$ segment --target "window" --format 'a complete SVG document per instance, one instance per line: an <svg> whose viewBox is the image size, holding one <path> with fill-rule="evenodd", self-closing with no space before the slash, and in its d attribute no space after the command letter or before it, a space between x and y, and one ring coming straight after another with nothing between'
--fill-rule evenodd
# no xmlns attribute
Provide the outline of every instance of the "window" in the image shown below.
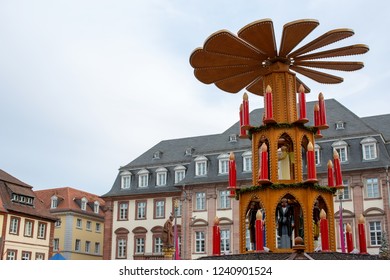
<svg viewBox="0 0 390 280"><path fill-rule="evenodd" d="M136 203L137 207L136 215L136 219L146 219L146 202L144 201L140 201Z"/></svg>
<svg viewBox="0 0 390 280"><path fill-rule="evenodd" d="M127 244L127 243L126 239L118 239L117 244L117 258L123 259L126 258Z"/></svg>
<svg viewBox="0 0 390 280"><path fill-rule="evenodd" d="M95 246L94 253L96 254L100 254L100 243L99 242L95 242Z"/></svg>
<svg viewBox="0 0 390 280"><path fill-rule="evenodd" d="M22 251L22 255L21 259L24 260L31 260L31 252L27 251Z"/></svg>
<svg viewBox="0 0 390 280"><path fill-rule="evenodd" d="M163 242L162 241L161 237L156 237L154 240L154 253L162 253Z"/></svg>
<svg viewBox="0 0 390 280"><path fill-rule="evenodd" d="M58 218L58 220L56 220L55 225L55 227L60 227L62 223L60 218L59 220Z"/></svg>
<svg viewBox="0 0 390 280"><path fill-rule="evenodd" d="M36 253L35 256L35 260L44 260L44 258L45 254L43 253Z"/></svg>
<svg viewBox="0 0 390 280"><path fill-rule="evenodd" d="M228 174L229 168L229 155L227 154L222 154L218 156L219 164L219 174Z"/></svg>
<svg viewBox="0 0 390 280"><path fill-rule="evenodd" d="M162 154L162 152L161 151L157 151L153 153L153 159L160 159Z"/></svg>
<svg viewBox="0 0 390 280"><path fill-rule="evenodd" d="M348 160L347 152L347 148L348 144L344 141L337 141L332 144L333 149L336 150L339 156L341 164L343 162L347 162Z"/></svg>
<svg viewBox="0 0 390 280"><path fill-rule="evenodd" d="M80 251L81 247L81 241L78 239L76 239L75 242L75 251L78 251L76 252Z"/></svg>
<svg viewBox="0 0 390 280"><path fill-rule="evenodd" d="M90 252L90 248L91 242L90 241L86 241L85 244L85 252L88 253Z"/></svg>
<svg viewBox="0 0 390 280"><path fill-rule="evenodd" d="M46 228L47 224L45 223L43 223L39 222L38 225L38 236L36 236L40 239L46 239Z"/></svg>
<svg viewBox="0 0 390 280"><path fill-rule="evenodd" d="M136 254L140 254L144 253L145 249L145 239L143 238L136 238L135 241L136 242L135 251Z"/></svg>
<svg viewBox="0 0 390 280"><path fill-rule="evenodd" d="M59 240L60 239L57 238L53 239L53 251L59 251Z"/></svg>
<svg viewBox="0 0 390 280"><path fill-rule="evenodd" d="M118 220L128 220L128 202L120 202L119 205L119 213Z"/></svg>
<svg viewBox="0 0 390 280"><path fill-rule="evenodd" d="M195 165L196 163L195 170L195 175L198 176L206 176L207 174L207 158L203 156L198 156L195 160Z"/></svg>
<svg viewBox="0 0 390 280"><path fill-rule="evenodd" d="M100 204L98 201L95 201L94 204L94 213L99 214L99 210Z"/></svg>
<svg viewBox="0 0 390 280"><path fill-rule="evenodd" d="M228 190L222 190L220 191L219 192L219 208L222 209L227 209L231 207L230 204L230 200L231 200L229 196L230 195L230 191Z"/></svg>
<svg viewBox="0 0 390 280"><path fill-rule="evenodd" d="M181 198L177 198L173 200L174 212L176 217L181 217L182 215L182 210L183 202L179 199Z"/></svg>
<svg viewBox="0 0 390 280"><path fill-rule="evenodd" d="M128 171L124 171L122 172L121 173L121 188L124 189L130 189L131 185L131 177L132 173Z"/></svg>
<svg viewBox="0 0 390 280"><path fill-rule="evenodd" d="M337 121L335 125L336 129L336 130L340 130L345 128L345 123L342 121L338 121L338 123Z"/></svg>
<svg viewBox="0 0 390 280"><path fill-rule="evenodd" d="M196 231L195 234L195 253L205 253L205 233L202 231Z"/></svg>
<svg viewBox="0 0 390 280"><path fill-rule="evenodd" d="M12 234L18 235L19 234L19 230L20 218L15 217L11 217L10 222L10 226L9 233Z"/></svg>
<svg viewBox="0 0 390 280"><path fill-rule="evenodd" d="M145 169L144 169L138 172L138 185L140 188L145 187L149 186L148 185L149 171Z"/></svg>
<svg viewBox="0 0 390 280"><path fill-rule="evenodd" d="M378 179L376 178L370 178L366 179L366 192L367 198L379 198L379 190Z"/></svg>
<svg viewBox="0 0 390 280"><path fill-rule="evenodd" d="M229 142L232 142L230 143L234 142L233 143L236 142L237 142L237 135L236 134L232 134L230 135L229 136Z"/></svg>
<svg viewBox="0 0 390 280"><path fill-rule="evenodd" d="M163 200L155 200L155 213L154 218L164 218L165 216L165 201Z"/></svg>
<svg viewBox="0 0 390 280"><path fill-rule="evenodd" d="M191 156L193 154L194 150L192 147L188 147L190 148L186 148L185 152L185 156Z"/></svg>
<svg viewBox="0 0 390 280"><path fill-rule="evenodd" d="M226 229L220 231L221 241L221 247L220 245L221 252L225 253L225 254L230 252L230 230Z"/></svg>
<svg viewBox="0 0 390 280"><path fill-rule="evenodd" d="M373 246L380 246L382 243L382 234L381 223L378 221L371 221L373 222L369 222L369 227L370 241L370 245Z"/></svg>
<svg viewBox="0 0 390 280"><path fill-rule="evenodd" d="M81 210L86 211L86 208L88 200L84 197L81 199Z"/></svg>
<svg viewBox="0 0 390 280"><path fill-rule="evenodd" d="M7 255L6 259L9 260L16 260L17 255L17 251L15 250L7 250Z"/></svg>
<svg viewBox="0 0 390 280"><path fill-rule="evenodd" d="M363 146L362 147L363 160L372 160L377 158L377 141L375 138L371 137L368 137L364 139L359 143Z"/></svg>
<svg viewBox="0 0 390 280"><path fill-rule="evenodd" d="M197 192L196 195L196 201L195 210L206 210L206 196L205 192Z"/></svg>
<svg viewBox="0 0 390 280"><path fill-rule="evenodd" d="M96 223L95 227L95 231L97 232L101 232L101 224L100 223Z"/></svg>
<svg viewBox="0 0 390 280"><path fill-rule="evenodd" d="M175 173L175 184L179 183L181 181L185 178L185 167L181 165L180 166L176 166L174 169Z"/></svg>
<svg viewBox="0 0 390 280"><path fill-rule="evenodd" d="M81 229L82 227L82 219L78 218L77 217L76 224L76 228L77 228Z"/></svg>
<svg viewBox="0 0 390 280"><path fill-rule="evenodd" d="M165 168L158 168L156 171L156 185L159 186L165 186L167 183L167 169Z"/></svg>
<svg viewBox="0 0 390 280"><path fill-rule="evenodd" d="M348 184L348 180L343 180L343 184L344 188L339 190L338 193L338 199L345 200L349 200L351 197L350 190Z"/></svg>
<svg viewBox="0 0 390 280"><path fill-rule="evenodd" d="M243 172L251 172L252 170L252 153L251 151L247 151L242 154L243 160Z"/></svg>
<svg viewBox="0 0 390 280"><path fill-rule="evenodd" d="M32 237L33 235L33 223L35 223L31 220L27 220L26 218L24 228L24 236L27 237Z"/></svg>
<svg viewBox="0 0 390 280"><path fill-rule="evenodd" d="M52 196L51 199L51 208L54 209L58 207L58 197L56 196Z"/></svg>
<svg viewBox="0 0 390 280"><path fill-rule="evenodd" d="M86 230L91 231L92 224L91 221L87 221L86 224Z"/></svg>
<svg viewBox="0 0 390 280"><path fill-rule="evenodd" d="M315 160L315 165L319 165L321 164L320 155L320 146L317 144L316 143L314 148Z"/></svg>

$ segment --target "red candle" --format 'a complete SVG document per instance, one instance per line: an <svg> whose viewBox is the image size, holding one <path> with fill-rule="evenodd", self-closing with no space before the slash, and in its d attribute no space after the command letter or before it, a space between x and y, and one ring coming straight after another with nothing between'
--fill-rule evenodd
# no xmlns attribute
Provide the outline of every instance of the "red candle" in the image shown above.
<svg viewBox="0 0 390 280"><path fill-rule="evenodd" d="M246 129L243 128L243 104L240 104L239 112L240 122L239 121L240 127L240 136L241 138L245 138L247 137L247 133Z"/></svg>
<svg viewBox="0 0 390 280"><path fill-rule="evenodd" d="M328 126L327 124L326 115L325 102L324 97L322 93L320 93L319 96L319 114L319 125L322 126Z"/></svg>
<svg viewBox="0 0 390 280"><path fill-rule="evenodd" d="M317 102L314 106L314 126L317 127L319 126L319 121L320 123L319 117L320 119L319 106Z"/></svg>
<svg viewBox="0 0 390 280"><path fill-rule="evenodd" d="M261 157L259 173L259 181L269 181L268 176L268 158L267 145L264 143L263 143L260 148L261 151L260 156Z"/></svg>
<svg viewBox="0 0 390 280"><path fill-rule="evenodd" d="M236 166L235 157L233 152L231 152L229 156L229 182L230 196L235 196L236 182Z"/></svg>
<svg viewBox="0 0 390 280"><path fill-rule="evenodd" d="M333 153L334 163L335 181L336 187L342 186L342 176L340 162L339 155L335 149Z"/></svg>
<svg viewBox="0 0 390 280"><path fill-rule="evenodd" d="M327 163L328 171L328 186L330 187L334 187L334 182L333 169L333 165L331 160L328 160L328 165Z"/></svg>
<svg viewBox="0 0 390 280"><path fill-rule="evenodd" d="M272 97L272 90L270 86L268 85L266 89L266 92L264 96L265 102L265 109L266 115L265 119L268 120L274 119L273 118L273 111L272 102L273 104Z"/></svg>
<svg viewBox="0 0 390 280"><path fill-rule="evenodd" d="M299 105L300 111L299 109L300 116L300 120L305 120L307 119L306 114L306 107L305 94L303 85L301 84L299 88Z"/></svg>
<svg viewBox="0 0 390 280"><path fill-rule="evenodd" d="M255 232L256 236L255 235L256 247L256 251L262 251L264 250L263 237L263 225L262 214L261 210L258 210L256 214L255 228Z"/></svg>
<svg viewBox="0 0 390 280"><path fill-rule="evenodd" d="M243 121L242 126L244 129L248 129L249 127L249 104L248 97L247 93L244 93L243 98L243 110L242 108L243 116Z"/></svg>
<svg viewBox="0 0 390 280"><path fill-rule="evenodd" d="M321 239L322 251L329 251L329 240L328 227L328 223L326 218L326 214L323 208L320 212L320 229Z"/></svg>
<svg viewBox="0 0 390 280"><path fill-rule="evenodd" d="M359 218L358 225L359 242L360 250L360 254L367 254L366 236L365 233L365 220L362 214L361 214Z"/></svg>
<svg viewBox="0 0 390 280"><path fill-rule="evenodd" d="M215 217L213 229L213 255L220 255L220 246L221 240L219 224L219 218L217 217Z"/></svg>
<svg viewBox="0 0 390 280"><path fill-rule="evenodd" d="M346 227L346 235L347 247L347 251L348 253L352 252L354 248L353 247L352 230L351 225L348 223Z"/></svg>
<svg viewBox="0 0 390 280"><path fill-rule="evenodd" d="M315 155L313 146L311 142L309 142L307 146L307 162L308 180L316 180L316 174L315 159Z"/></svg>

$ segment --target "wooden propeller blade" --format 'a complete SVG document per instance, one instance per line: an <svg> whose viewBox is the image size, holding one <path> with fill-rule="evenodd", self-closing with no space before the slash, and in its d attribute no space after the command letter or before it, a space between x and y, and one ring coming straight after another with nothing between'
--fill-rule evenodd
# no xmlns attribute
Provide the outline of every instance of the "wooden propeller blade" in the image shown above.
<svg viewBox="0 0 390 280"><path fill-rule="evenodd" d="M300 61L295 65L299 66L303 66L317 68L327 69L343 71L355 71L363 68L364 64L361 62L347 62L341 61L337 62L331 61Z"/></svg>
<svg viewBox="0 0 390 280"><path fill-rule="evenodd" d="M301 74L316 81L320 83L327 84L332 84L341 83L343 80L343 78L325 73L309 69L303 67L295 66L291 66L290 69Z"/></svg>
<svg viewBox="0 0 390 280"><path fill-rule="evenodd" d="M298 94L300 85L304 85L303 86L305 90L305 93L310 93L311 89L310 91L310 88L297 77L296 78L296 90Z"/></svg>
<svg viewBox="0 0 390 280"><path fill-rule="evenodd" d="M299 20L288 23L284 25L279 53L279 56L286 57L290 51L294 48L309 34L319 25L319 22L316 20L307 19L309 20Z"/></svg>
<svg viewBox="0 0 390 280"><path fill-rule="evenodd" d="M215 82L215 85L219 88L225 91L232 93L236 93L243 89L244 88L254 80L260 76L262 76L266 70L262 69L258 69L260 70L256 70L248 72L221 80L222 81Z"/></svg>
<svg viewBox="0 0 390 280"><path fill-rule="evenodd" d="M230 77L253 71L259 68L259 66L236 65L234 66L211 67L203 68L199 68L195 69L194 73L196 78L202 82L208 84L225 79L229 78Z"/></svg>
<svg viewBox="0 0 390 280"><path fill-rule="evenodd" d="M263 76L258 77L256 80L246 87L247 90L252 93L257 95L262 96L264 95L264 89Z"/></svg>
<svg viewBox="0 0 390 280"><path fill-rule="evenodd" d="M357 55L366 53L369 49L370 48L366 45L362 44L354 44L356 45L352 45L335 49L333 49L329 50L306 55L295 57L295 62L299 61L326 58L344 56Z"/></svg>
<svg viewBox="0 0 390 280"><path fill-rule="evenodd" d="M200 48L194 50L190 57L190 63L193 68L216 67L224 66L241 65L261 65L260 61L242 57L208 52Z"/></svg>

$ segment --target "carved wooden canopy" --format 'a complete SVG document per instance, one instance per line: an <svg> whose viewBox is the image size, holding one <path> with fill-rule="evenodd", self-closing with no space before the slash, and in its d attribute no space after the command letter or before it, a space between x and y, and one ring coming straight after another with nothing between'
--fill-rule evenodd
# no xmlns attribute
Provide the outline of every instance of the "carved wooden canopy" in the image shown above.
<svg viewBox="0 0 390 280"><path fill-rule="evenodd" d="M190 64L194 69L194 73L197 79L206 84L214 83L219 88L230 93L236 93L245 88L250 92L259 95L263 95L263 80L264 76L273 72L282 70L295 72L323 84L334 84L343 82L343 78L312 69L313 68L346 71L352 71L359 70L364 66L362 62L336 61L319 61L320 59L363 54L369 50L368 45L358 44L323 51L313 52L318 49L354 35L352 29L337 29L329 31L301 47L297 48L298 44L314 30L319 24L318 20L306 19L289 22L284 25L279 50L277 50L274 33L273 22L269 19L262 19L249 24L242 28L236 35L226 30L220 30L211 35L205 42L203 48L196 48L190 56ZM303 84L307 92L311 90L297 78L297 84ZM280 65L286 66L281 69Z"/></svg>

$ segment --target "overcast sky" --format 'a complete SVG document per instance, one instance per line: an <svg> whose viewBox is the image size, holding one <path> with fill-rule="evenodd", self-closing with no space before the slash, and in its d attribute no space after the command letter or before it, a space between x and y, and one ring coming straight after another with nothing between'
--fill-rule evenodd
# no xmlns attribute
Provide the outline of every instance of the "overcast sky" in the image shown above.
<svg viewBox="0 0 390 280"><path fill-rule="evenodd" d="M194 49L202 46L207 37L218 30L226 29L236 34L242 27L254 21L266 18L273 20L278 47L283 24L300 19L317 19L321 24L307 37L311 40L333 29L348 28L355 30L355 35L341 42L343 46L360 43L369 45L370 51L365 55L349 57L349 61L363 61L366 67L356 72L327 72L344 77L344 83L335 85L322 85L301 76L302 80L312 89L307 100L316 100L320 91L326 99L334 98L361 117L390 113L388 87L390 79L389 60L390 3L386 1L342 1L338 0L302 1L211 1L130 0L126 1L38 0L0 0L0 168L32 186L36 190L68 186L101 195L109 191L117 175L119 167L125 165L162 140L220 133L238 120L238 110L244 92L228 94L211 85L202 84L194 76L188 59ZM264 106L262 98L249 94L250 110Z"/></svg>

